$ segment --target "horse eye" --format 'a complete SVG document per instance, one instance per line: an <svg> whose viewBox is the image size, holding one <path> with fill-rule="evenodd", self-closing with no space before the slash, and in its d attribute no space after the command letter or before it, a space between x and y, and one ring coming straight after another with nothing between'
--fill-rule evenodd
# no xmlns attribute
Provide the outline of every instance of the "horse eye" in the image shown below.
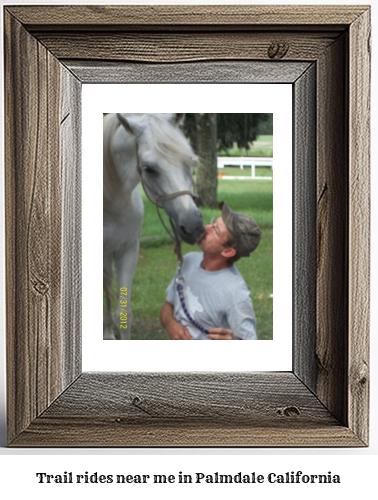
<svg viewBox="0 0 378 500"><path fill-rule="evenodd" d="M157 173L155 169L148 165L143 165L143 168L144 172L148 173L149 174L155 174Z"/></svg>

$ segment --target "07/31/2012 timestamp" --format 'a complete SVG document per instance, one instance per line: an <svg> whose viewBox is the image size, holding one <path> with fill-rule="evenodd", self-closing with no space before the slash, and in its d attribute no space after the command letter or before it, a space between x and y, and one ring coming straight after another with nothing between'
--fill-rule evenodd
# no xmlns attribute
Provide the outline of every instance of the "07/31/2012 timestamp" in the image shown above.
<svg viewBox="0 0 378 500"><path fill-rule="evenodd" d="M127 309L128 301L127 294L128 296L127 289L128 288L123 287L121 288L120 289L120 294L119 298L120 302L120 329L127 329Z"/></svg>

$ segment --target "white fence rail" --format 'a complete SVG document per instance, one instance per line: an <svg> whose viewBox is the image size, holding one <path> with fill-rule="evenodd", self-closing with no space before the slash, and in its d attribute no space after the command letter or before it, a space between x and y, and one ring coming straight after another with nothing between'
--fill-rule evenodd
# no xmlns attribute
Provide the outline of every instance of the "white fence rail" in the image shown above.
<svg viewBox="0 0 378 500"><path fill-rule="evenodd" d="M222 176L223 179L231 180L234 179L242 179L265 180L272 180L273 177L256 176L256 167L267 167L271 168L273 173L273 158L269 157L217 157L217 163L218 169L222 169L226 166L234 166L239 167L242 171L246 167L251 167L251 176Z"/></svg>

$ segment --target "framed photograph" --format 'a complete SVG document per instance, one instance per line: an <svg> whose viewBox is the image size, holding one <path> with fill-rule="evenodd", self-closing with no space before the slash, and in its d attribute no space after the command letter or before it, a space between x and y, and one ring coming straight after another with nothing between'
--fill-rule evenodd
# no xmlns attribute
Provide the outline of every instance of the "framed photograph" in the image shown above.
<svg viewBox="0 0 378 500"><path fill-rule="evenodd" d="M82 116L83 256L83 324L92 324L91 328L83 331L83 371L148 371L249 371L252 365L255 371L288 371L292 365L292 227L291 222L292 212L292 84L235 83L223 84L161 84L148 84L148 95L145 84L98 84L84 85L82 91ZM203 159L208 150L200 150L196 143L198 119L219 123L217 133L219 143L224 143L232 133L236 138L243 124L248 124L248 143L257 126L270 133L259 137L247 150L236 145L228 150L234 157L218 156L215 148L210 150L213 159L212 177L216 183L216 203L200 206L201 216L198 222L208 225L212 219L222 215L217 203L224 199L235 211L253 217L262 232L261 241L250 257L237 260L236 266L248 288L253 304L255 322L245 319L245 326L239 332L233 315L229 317L236 337L272 341L274 319L289 326L284 331L280 329L273 342L258 342L244 347L215 345L207 347L185 346L179 343L146 343L141 340L170 340L160 321L160 312L167 296L166 290L177 270L176 242L167 232L172 230L163 208L157 213L152 194L159 177L165 179L163 156L153 172L143 172L145 187L141 185L135 164L144 165L147 160L133 158L137 147L128 148L131 161L121 167L142 197L144 212L139 248L133 280L128 266L127 274L122 274L122 262L132 260L134 253L122 252L119 261L115 260L120 276L114 269L110 304L113 314L113 322L104 307L104 325L92 321L94 311L102 308L102 294L93 292L102 290L102 275L94 269L102 269L102 206L92 201L101 198L103 190L103 174L99 167L102 151L103 121L107 126L106 131L116 130L104 138L114 140L122 139L118 146L122 151L131 135L125 132L115 114L127 95L133 96L132 103L126 98L130 112L126 115L136 128L135 119L149 131L153 128L159 141L172 131L181 148L187 148L187 135L191 137L191 156ZM208 327L221 325L209 322L207 296L211 280L222 280L222 286L212 288L212 303L216 302L220 310L211 314L220 319L230 306L230 297L235 296L235 303L241 303L239 292L245 285L238 280L237 294L231 292L231 284L224 276L239 276L234 267L227 271L213 273L199 270L193 281L184 268L184 299L190 315L198 322ZM127 224L134 224L133 212L123 196L114 204L113 199L118 183L110 188L111 196L104 203L104 248L113 254L114 248L126 235ZM197 338L206 339L205 335L186 318L177 293L171 293L179 319ZM200 115L188 112L180 116L180 125L170 121L177 115L167 113L160 115L162 109L169 110L181 107L184 95L187 111L207 111ZM201 254L200 246L181 242L181 252L184 258L193 259ZM193 162L196 193L201 194L201 162ZM132 345L103 343L103 332L112 338L133 340ZM173 205L179 214L190 200L187 195ZM173 189L171 177L159 189L180 190L180 185ZM273 147L275 164L279 166L275 172L274 207L273 215ZM169 168L169 175L179 167L174 162ZM275 272L274 293L276 305L273 312L273 276ZM110 170L111 162L104 155L104 163ZM226 162L224 168L216 168L220 162ZM278 230L273 237L273 221ZM193 203L194 214L200 213ZM160 128L164 130L164 135L159 136ZM104 328L112 326L109 334ZM192 179L188 176L188 189ZM112 112L102 115L105 109ZM127 219L122 223L122 213ZM149 166L153 162L148 155ZM253 170L251 162L257 162Z"/></svg>
<svg viewBox="0 0 378 500"><path fill-rule="evenodd" d="M18 447L115 447L195 447L369 446L369 211L370 8L362 6L171 6L7 6L4 10L5 36L5 144L7 323L7 411L8 445ZM157 85L231 85L235 89L245 85L291 85L292 139L291 212L287 218L291 248L291 321L274 320L275 327L292 337L291 368L260 371L252 364L230 370L212 369L205 364L192 370L158 370L145 368L143 347L137 354L142 362L109 371L82 370L82 338L103 318L94 307L89 322L82 314L84 284L82 242L87 228L81 213L85 176L82 170L82 99L85 84L142 85L147 91ZM238 359L239 342L226 353L234 361ZM205 356L212 357L214 344L204 343ZM120 103L120 108L100 111L127 112L127 103ZM135 343L101 341L103 346Z"/></svg>

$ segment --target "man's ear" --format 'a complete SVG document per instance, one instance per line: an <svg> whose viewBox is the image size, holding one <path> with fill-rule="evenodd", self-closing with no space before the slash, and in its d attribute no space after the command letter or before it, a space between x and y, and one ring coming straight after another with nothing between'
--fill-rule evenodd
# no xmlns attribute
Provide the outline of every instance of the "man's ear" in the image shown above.
<svg viewBox="0 0 378 500"><path fill-rule="evenodd" d="M227 258L231 258L235 256L236 254L236 250L234 248L230 247L225 247L221 253L221 255Z"/></svg>

